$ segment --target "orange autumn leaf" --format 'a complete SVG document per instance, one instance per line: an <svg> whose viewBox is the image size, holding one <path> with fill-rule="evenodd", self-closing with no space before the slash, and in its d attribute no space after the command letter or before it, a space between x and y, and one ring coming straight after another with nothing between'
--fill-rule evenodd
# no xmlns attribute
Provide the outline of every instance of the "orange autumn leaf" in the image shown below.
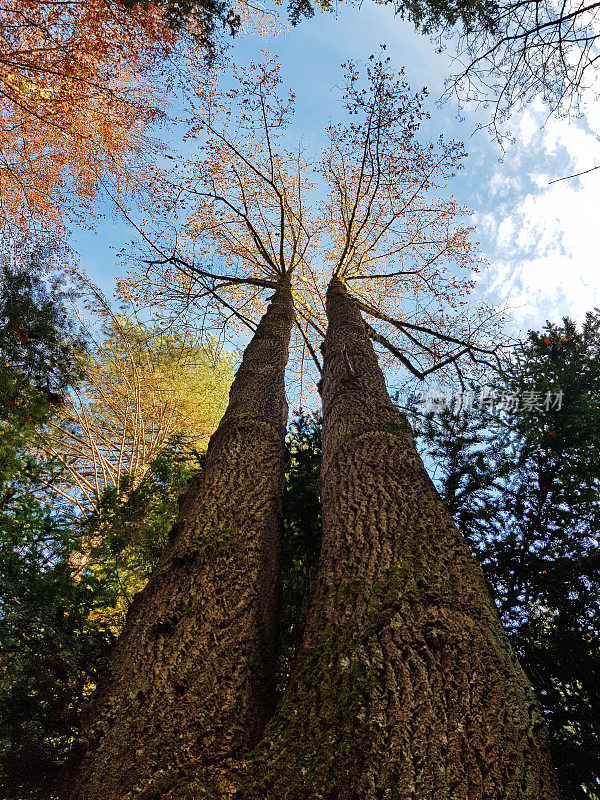
<svg viewBox="0 0 600 800"><path fill-rule="evenodd" d="M480 263L465 210L448 193L448 185L465 157L463 145L442 139L423 146L419 133L419 123L427 118L421 93L414 94L386 62L372 60L366 69L347 63L343 99L346 112L341 120L326 127L329 142L319 158L304 140L296 141L293 128L294 93L285 90L277 61L267 55L263 62L237 68L224 76L199 74L189 112L187 140L191 153L166 170L156 170L148 194L147 218L140 226L140 251L119 282L121 300L193 314L201 324L225 337L234 324L253 331L278 280L291 281L296 315L288 374L296 379L300 398L311 363L310 381L318 385L320 346L326 326L324 296L332 275L341 280L358 303L385 367L397 364L419 380L444 367L453 375L465 355L469 357L468 369L474 374L496 358L499 315L481 303L476 309L468 300Z"/></svg>
<svg viewBox="0 0 600 800"><path fill-rule="evenodd" d="M127 8L125 3L97 0L53 2L49 0L6 0L0 11L0 212L3 222L10 221L22 227L41 222L46 230L61 224L66 206L89 205L103 176L108 176L121 188L129 183L127 162L135 158L147 126L161 114L165 60L175 41L164 25L161 11L154 6Z"/></svg>

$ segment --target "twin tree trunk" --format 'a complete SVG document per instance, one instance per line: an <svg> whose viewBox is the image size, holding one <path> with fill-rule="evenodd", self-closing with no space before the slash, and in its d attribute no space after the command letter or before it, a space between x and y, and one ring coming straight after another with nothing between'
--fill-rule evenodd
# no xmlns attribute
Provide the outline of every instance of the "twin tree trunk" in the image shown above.
<svg viewBox="0 0 600 800"><path fill-rule="evenodd" d="M321 470L323 541L315 590L310 602L304 639L290 686L255 755L255 787L247 795L258 800L533 800L557 800L558 792L550 763L544 721L530 686L511 649L479 568L436 492L415 449L410 427L392 404L357 305L339 281L332 282L327 295L328 329L324 345L323 406L323 452Z"/></svg>
<svg viewBox="0 0 600 800"><path fill-rule="evenodd" d="M304 638L288 689L264 732L262 728L271 713L276 631L277 540L283 473L285 406L283 380L293 311L289 286L279 288L245 355L231 391L230 407L210 444L204 477L191 484L184 497L174 536L155 575L132 608L95 713L97 742L83 763L74 797L78 800L124 800L128 797L263 800L557 800L558 793L551 768L543 719L528 682L512 652L479 568L445 509L416 452L409 425L392 404L357 305L340 282L333 281L327 295L328 330L324 345L323 405L324 417L321 492L324 537L316 585L310 603Z"/></svg>
<svg viewBox="0 0 600 800"><path fill-rule="evenodd" d="M284 476L285 431L287 419L284 380L293 315L291 285L281 283L245 352L230 392L229 406L209 445L203 474L191 480L181 500L178 517L160 562L145 589L135 599L91 713L88 749L64 795L75 800L123 800L127 797L162 798L173 785L216 764L222 765L248 751L257 741L274 705L279 575L278 546Z"/></svg>

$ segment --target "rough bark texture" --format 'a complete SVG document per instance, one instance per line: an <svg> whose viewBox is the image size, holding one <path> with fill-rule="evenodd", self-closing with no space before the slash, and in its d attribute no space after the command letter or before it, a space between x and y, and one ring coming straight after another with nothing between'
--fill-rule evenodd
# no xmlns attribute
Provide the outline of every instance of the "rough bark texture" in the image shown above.
<svg viewBox="0 0 600 800"><path fill-rule="evenodd" d="M243 795L261 800L557 800L558 792L549 759L546 732L540 711L529 684L508 643L480 570L444 507L417 454L409 425L390 402L381 370L358 309L340 282L331 284L327 300L329 325L324 347L323 405L324 419L321 488L324 538L315 592L311 601L303 645L292 683L256 754L255 781Z"/></svg>
<svg viewBox="0 0 600 800"><path fill-rule="evenodd" d="M110 664L110 670L93 707L88 750L63 796L79 800L124 800L131 797L161 798L188 776L210 772L210 767L238 757L255 744L273 707L277 626L278 542L284 475L284 441L287 412L283 382L293 316L291 288L285 283L278 288L246 351L231 389L228 409L209 444L204 473L191 480L180 502L180 511L164 554L144 591L136 596Z"/></svg>

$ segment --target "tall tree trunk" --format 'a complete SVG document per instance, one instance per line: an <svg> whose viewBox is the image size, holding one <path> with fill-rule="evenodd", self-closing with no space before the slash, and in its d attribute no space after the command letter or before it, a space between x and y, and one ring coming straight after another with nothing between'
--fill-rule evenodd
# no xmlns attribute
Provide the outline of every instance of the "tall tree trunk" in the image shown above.
<svg viewBox="0 0 600 800"><path fill-rule="evenodd" d="M393 407L357 305L339 281L334 281L327 294L328 330L324 345L323 405L324 415L321 491L324 536L315 591L311 600L303 644L289 690L269 728L256 758L258 793L273 800L557 800L558 792L549 760L546 731L540 711L529 684L508 643L480 570L444 507L417 454L408 422Z"/></svg>
<svg viewBox="0 0 600 800"><path fill-rule="evenodd" d="M179 781L240 756L256 742L273 708L277 630L278 543L284 475L284 441L288 407L285 399L284 380L293 315L291 286L281 283L244 354L230 392L228 409L209 443L204 472L191 480L181 500L179 514L160 562L145 589L135 598L92 711L88 749L64 796L79 800L123 800L130 797L161 798Z"/></svg>

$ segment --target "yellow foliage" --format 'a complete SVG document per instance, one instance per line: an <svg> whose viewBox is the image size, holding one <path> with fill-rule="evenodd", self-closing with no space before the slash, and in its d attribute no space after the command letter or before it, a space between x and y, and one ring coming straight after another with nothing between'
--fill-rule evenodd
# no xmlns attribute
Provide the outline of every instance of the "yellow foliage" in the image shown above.
<svg viewBox="0 0 600 800"><path fill-rule="evenodd" d="M41 448L47 457L58 460L62 466L62 472L49 488L61 499L73 502L85 516L96 507L106 487L119 487L121 479L127 474L130 488L138 487L150 464L174 436L183 433L192 446L202 451L226 408L228 390L233 378L234 359L231 354L221 351L216 340L202 340L185 329L164 332L137 324L122 316L111 316L107 339L97 344L95 351L83 355L84 378L68 395L62 411L52 420L50 432L41 436Z"/></svg>

